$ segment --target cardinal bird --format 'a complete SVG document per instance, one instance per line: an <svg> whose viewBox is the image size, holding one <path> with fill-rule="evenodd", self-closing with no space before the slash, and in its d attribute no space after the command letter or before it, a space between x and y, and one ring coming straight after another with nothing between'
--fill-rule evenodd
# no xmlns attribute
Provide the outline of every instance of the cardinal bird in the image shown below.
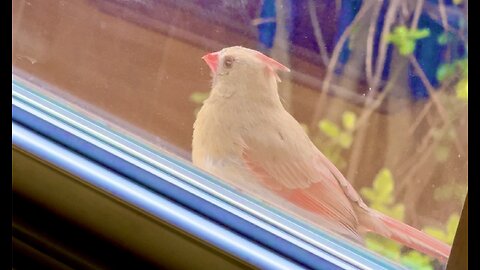
<svg viewBox="0 0 480 270"><path fill-rule="evenodd" d="M233 46L203 56L213 75L212 89L197 115L194 127L192 146L192 157L194 165L228 182L249 194L259 197L272 204L304 215L325 228L353 239L362 239L362 235L368 231L391 239L445 262L450 254L450 246L418 230L368 207L341 172L315 147L299 123L284 109L278 93L277 84L280 80L277 71L290 72L288 68L271 58L257 51L239 46Z"/></svg>

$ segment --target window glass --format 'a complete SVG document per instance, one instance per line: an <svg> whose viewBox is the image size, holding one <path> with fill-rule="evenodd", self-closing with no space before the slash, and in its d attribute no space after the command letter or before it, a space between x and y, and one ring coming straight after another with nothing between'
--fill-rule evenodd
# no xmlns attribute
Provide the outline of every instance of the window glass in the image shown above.
<svg viewBox="0 0 480 270"><path fill-rule="evenodd" d="M53 98L66 106L156 150L172 153L188 162L192 161L192 136L198 139L195 164L217 176L236 189L305 223L340 235L386 257L414 269L441 269L446 262L435 258L444 256L448 249L437 242L422 238L428 247L416 244L417 251L401 244L405 235L416 234L396 221L407 224L448 245L452 244L467 191L468 137L468 34L467 1L378 1L198 0L194 1L154 0L125 1L117 0L14 0L12 12L12 65L14 76L38 87L43 95ZM210 107L200 112L204 119L197 123L195 135L193 127L203 103L210 95ZM219 55L202 56L233 46L241 46L261 52L268 58L240 48L222 50ZM277 74L279 97L274 96ZM284 107L296 120L290 119L283 111ZM391 236L392 240L364 230Z"/></svg>

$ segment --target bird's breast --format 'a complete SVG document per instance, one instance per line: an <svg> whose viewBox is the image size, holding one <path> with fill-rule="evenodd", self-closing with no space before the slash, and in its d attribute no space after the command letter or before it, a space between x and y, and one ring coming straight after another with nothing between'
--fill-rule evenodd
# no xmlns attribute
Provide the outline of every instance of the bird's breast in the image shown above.
<svg viewBox="0 0 480 270"><path fill-rule="evenodd" d="M238 130L238 121L237 123L230 117L228 112L223 112L214 106L204 105L198 114L194 126L192 145L192 155L193 163L200 167L204 167L207 162L211 163L214 161L226 160L240 155L241 149L238 143L241 139L240 134L235 130Z"/></svg>

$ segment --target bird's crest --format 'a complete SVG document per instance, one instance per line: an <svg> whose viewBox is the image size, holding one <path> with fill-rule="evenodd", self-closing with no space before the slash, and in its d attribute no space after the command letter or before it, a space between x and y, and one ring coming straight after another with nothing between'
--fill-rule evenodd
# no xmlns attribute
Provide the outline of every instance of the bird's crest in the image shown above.
<svg viewBox="0 0 480 270"><path fill-rule="evenodd" d="M290 72L290 69L285 66L277 61L269 57L264 54L257 51L256 50L255 54L262 62L266 64L266 65L269 69L274 75L279 82L281 81L277 73L278 70L288 72Z"/></svg>

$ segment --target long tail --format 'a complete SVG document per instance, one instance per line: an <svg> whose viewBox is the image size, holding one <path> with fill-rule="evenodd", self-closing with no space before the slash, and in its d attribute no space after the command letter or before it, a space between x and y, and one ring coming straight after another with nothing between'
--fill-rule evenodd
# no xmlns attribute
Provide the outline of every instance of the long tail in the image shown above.
<svg viewBox="0 0 480 270"><path fill-rule="evenodd" d="M445 263L448 259L451 250L451 246L432 237L419 230L412 227L402 222L398 221L383 214L378 213L382 222L389 228L391 235L387 236L388 237L418 251L419 251L436 258Z"/></svg>

